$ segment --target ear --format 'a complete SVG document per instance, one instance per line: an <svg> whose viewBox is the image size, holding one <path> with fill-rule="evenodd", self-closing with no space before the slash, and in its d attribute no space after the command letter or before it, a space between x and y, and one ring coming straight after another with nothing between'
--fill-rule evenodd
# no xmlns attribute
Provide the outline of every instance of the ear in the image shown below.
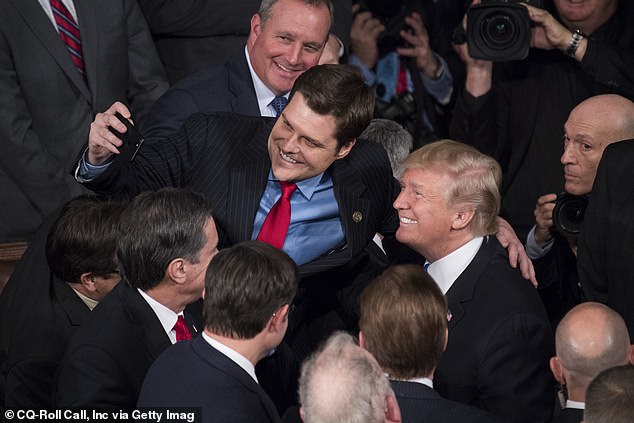
<svg viewBox="0 0 634 423"><path fill-rule="evenodd" d="M303 407L300 406L299 411L300 417L302 421L305 421Z"/></svg>
<svg viewBox="0 0 634 423"><path fill-rule="evenodd" d="M352 139L346 143L342 145L342 146L339 150L336 155L336 160L341 159L347 156L356 143L356 139Z"/></svg>
<svg viewBox="0 0 634 423"><path fill-rule="evenodd" d="M359 346L364 349L368 349L366 347L366 344L362 330L361 332L360 330L358 336L359 342Z"/></svg>
<svg viewBox="0 0 634 423"><path fill-rule="evenodd" d="M394 395L390 394L391 395L386 396L385 417L385 423L401 423L401 415L400 408L396 399Z"/></svg>
<svg viewBox="0 0 634 423"><path fill-rule="evenodd" d="M475 214L475 210L470 209L468 210L463 210L459 211L454 214L454 218L452 222L452 230L462 230L468 227L473 218Z"/></svg>
<svg viewBox="0 0 634 423"><path fill-rule="evenodd" d="M92 273L91 272L87 272L80 275L80 279L81 285L85 287L89 292L94 292L98 289L97 288L94 281L94 277Z"/></svg>
<svg viewBox="0 0 634 423"><path fill-rule="evenodd" d="M634 345L630 345L628 348L628 358L629 364L630 364L634 365Z"/></svg>
<svg viewBox="0 0 634 423"><path fill-rule="evenodd" d="M251 31L256 37L259 36L262 30L262 25L261 18L259 14L260 13L255 13L252 17L250 23L250 29Z"/></svg>
<svg viewBox="0 0 634 423"><path fill-rule="evenodd" d="M561 384L566 384L565 376L564 374L563 367L560 360L557 356L552 356L549 362L550 368L553 375L557 382Z"/></svg>
<svg viewBox="0 0 634 423"><path fill-rule="evenodd" d="M444 339L443 352L445 351L448 343L448 328L446 328L445 333Z"/></svg>
<svg viewBox="0 0 634 423"><path fill-rule="evenodd" d="M181 258L176 258L171 261L168 265L166 271L166 276L171 280L176 283L181 284L185 283L187 279L186 274L186 267L188 263L185 259Z"/></svg>
<svg viewBox="0 0 634 423"><path fill-rule="evenodd" d="M283 324L288 317L287 315L290 306L289 304L285 304L276 311L271 317L267 326L269 332L278 332L282 330L285 330Z"/></svg>

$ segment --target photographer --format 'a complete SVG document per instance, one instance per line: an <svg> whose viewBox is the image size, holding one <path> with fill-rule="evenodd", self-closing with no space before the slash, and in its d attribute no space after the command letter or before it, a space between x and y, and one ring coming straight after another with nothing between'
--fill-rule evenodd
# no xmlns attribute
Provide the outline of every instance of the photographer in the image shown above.
<svg viewBox="0 0 634 423"><path fill-rule="evenodd" d="M577 270L577 241L578 229L566 224L566 217L557 219L572 204L563 205L561 196L552 193L539 196L534 212L536 225L529 232L526 243L526 251L534 262L539 292L546 307L553 329L570 308L585 300L579 281ZM623 97L612 94L595 96L583 101L572 110L564 126L564 152L560 160L564 166L565 192L574 196L586 196L590 194L599 162L604 150L609 144L634 137L634 103ZM584 210L579 209L581 218ZM558 213L554 217L553 210Z"/></svg>
<svg viewBox="0 0 634 423"><path fill-rule="evenodd" d="M362 0L352 6L354 15L351 27L351 55L348 62L361 70L367 84L374 87L377 100L374 117L396 120L413 135L415 148L446 134L448 129L444 121L442 108L450 103L453 90L453 79L447 63L441 56L449 50L449 45L436 14L435 3L416 0L393 1L381 0Z"/></svg>
<svg viewBox="0 0 634 423"><path fill-rule="evenodd" d="M546 192L561 192L563 187L560 164L557 158L563 154L560 132L568 114L579 102L597 94L614 93L634 100L634 28L629 20L634 14L634 1L604 0L574 2L570 0L544 0L544 9L525 5L531 24L531 48L528 58L520 61L496 62L472 59L467 52L467 44L458 45L457 49L467 68L465 91L459 99L453 112L451 136L473 145L499 160L504 172L502 213L511 223L520 237L525 236L534 222L534 199Z"/></svg>

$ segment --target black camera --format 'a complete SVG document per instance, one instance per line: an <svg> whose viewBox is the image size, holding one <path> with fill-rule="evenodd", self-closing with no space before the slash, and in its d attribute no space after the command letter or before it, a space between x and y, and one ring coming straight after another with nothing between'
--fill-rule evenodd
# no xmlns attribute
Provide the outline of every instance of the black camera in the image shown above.
<svg viewBox="0 0 634 423"><path fill-rule="evenodd" d="M529 52L531 35L530 22L527 9L518 3L522 1L537 7L541 7L541 0L482 0L482 3L471 6L467 13L467 42L470 56L476 59L495 61L504 61L521 60L527 57Z"/></svg>
<svg viewBox="0 0 634 423"><path fill-rule="evenodd" d="M555 204L552 215L554 227L563 235L569 237L578 235L582 226L588 202L588 196L577 196L565 192L558 195Z"/></svg>
<svg viewBox="0 0 634 423"><path fill-rule="evenodd" d="M377 43L379 57L383 57L386 54L394 51L396 47L401 47L407 45L400 35L400 31L410 26L405 23L405 18L413 12L413 0L359 0L358 3L360 7L357 13L365 11L370 11L375 18L379 19L386 29L378 36Z"/></svg>

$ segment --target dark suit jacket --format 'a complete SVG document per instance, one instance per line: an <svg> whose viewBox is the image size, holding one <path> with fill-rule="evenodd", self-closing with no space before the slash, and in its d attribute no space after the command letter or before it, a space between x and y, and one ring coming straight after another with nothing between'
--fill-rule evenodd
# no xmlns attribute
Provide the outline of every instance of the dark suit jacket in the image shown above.
<svg viewBox="0 0 634 423"><path fill-rule="evenodd" d="M67 173L76 153L86 141L90 125L96 113L105 110L116 100L128 103L137 120L142 120L149 111L150 106L167 88L167 82L148 30L136 0L83 0L75 2L80 28L88 85L80 77L63 42L37 0L0 0L0 29L0 136L2 151L0 159L0 242L29 240L45 217L74 196L84 192Z"/></svg>
<svg viewBox="0 0 634 423"><path fill-rule="evenodd" d="M2 316L0 326L0 393L2 397L0 401L8 408L46 409L51 407L51 400L55 374L64 354L69 340L82 323L90 311L75 292L64 282L51 275L48 281L21 281L29 284L30 292L22 288L21 293L26 295L14 296L10 301L21 304L19 309L14 309L10 315L5 314L6 308L1 306Z"/></svg>
<svg viewBox="0 0 634 423"><path fill-rule="evenodd" d="M425 385L414 382L391 381L392 388L395 394L400 408L403 422L413 422L459 423L488 423L501 422L497 418L476 408L442 398L435 390Z"/></svg>
<svg viewBox="0 0 634 423"><path fill-rule="evenodd" d="M135 407L143 380L149 367L160 354L171 345L171 341L161 325L158 317L136 289L122 281L89 315L82 326L71 339L57 375L57 385L54 394L54 406L61 408L82 407L108 407L120 409L131 409Z"/></svg>
<svg viewBox="0 0 634 423"><path fill-rule="evenodd" d="M68 285L51 274L45 255L45 243L50 227L57 217L58 213L53 213L40 227L0 296L0 407L38 409L50 408L55 374L69 340L89 312L88 308L78 296Z"/></svg>
<svg viewBox="0 0 634 423"><path fill-rule="evenodd" d="M251 116L259 116L260 112L255 91L249 70L244 49L239 49L225 64L190 76L179 83L166 92L154 105L143 128L143 133L146 138L164 138L177 131L190 115L200 112L234 112Z"/></svg>
<svg viewBox="0 0 634 423"><path fill-rule="evenodd" d="M579 423L583 420L583 416L584 410L580 409L568 408L564 408L560 413L560 414L554 417L551 423Z"/></svg>
<svg viewBox="0 0 634 423"><path fill-rule="evenodd" d="M507 254L494 237L487 237L473 260L458 278L446 294L451 318L448 325L449 335L447 348L440 360L434 376L435 387L442 396L448 399L472 405L514 422L549 422L553 408L554 393L552 377L549 370L549 358L554 354L554 342L547 315L535 288L520 276L519 271L509 267Z"/></svg>
<svg viewBox="0 0 634 423"><path fill-rule="evenodd" d="M634 173L632 165L634 161L634 139L610 144L604 152L598 168L580 236L578 248L578 270L581 283L588 300L603 302L621 314L627 324L631 339L634 340L634 264L632 258L634 250Z"/></svg>
<svg viewBox="0 0 634 423"><path fill-rule="evenodd" d="M202 422L280 422L279 417L273 403L264 391L240 366L211 346L203 337L199 336L193 340L179 342L165 351L156 361L149 370L142 388L138 403L138 407L202 407Z"/></svg>

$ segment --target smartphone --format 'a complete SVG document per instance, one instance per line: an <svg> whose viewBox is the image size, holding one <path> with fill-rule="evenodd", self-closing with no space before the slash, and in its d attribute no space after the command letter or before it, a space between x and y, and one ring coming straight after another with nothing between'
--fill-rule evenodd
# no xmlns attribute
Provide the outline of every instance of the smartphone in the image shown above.
<svg viewBox="0 0 634 423"><path fill-rule="evenodd" d="M121 133L113 128L108 126L108 130L124 142L119 148L120 154L120 158L127 161L132 162L135 158L144 141L144 139L140 132L125 118L117 111L114 115L126 126L127 130L125 133Z"/></svg>

